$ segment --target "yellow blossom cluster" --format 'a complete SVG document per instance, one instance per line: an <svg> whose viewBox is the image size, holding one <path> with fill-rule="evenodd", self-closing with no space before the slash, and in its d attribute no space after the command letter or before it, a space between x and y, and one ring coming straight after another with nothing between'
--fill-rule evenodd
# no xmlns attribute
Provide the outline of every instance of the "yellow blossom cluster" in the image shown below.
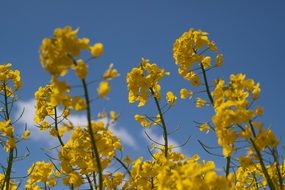
<svg viewBox="0 0 285 190"><path fill-rule="evenodd" d="M163 153L164 150L161 150L153 154L153 160L146 160L144 161L142 157L140 157L132 162L132 170L130 171L131 175L129 180L124 184L124 189L128 190L131 189L137 189L141 190L146 189L155 189L157 188L158 178L159 173L164 171L163 170L164 166L169 162L176 162L181 161L184 159L184 155L170 150L169 153L169 157L167 158L166 159Z"/></svg>
<svg viewBox="0 0 285 190"><path fill-rule="evenodd" d="M251 190L262 189L266 189L268 186L266 179L259 163L255 163L251 162L251 163L245 166L241 166L236 170L235 175L235 180L234 178L235 184L235 188L239 190L243 190L247 189ZM271 178L276 189L279 189L280 185L280 182L278 177L279 173L284 180L285 174L284 170L285 162L284 160L282 164L278 166L277 167L276 163L271 164L266 166L266 168ZM279 171L276 171L278 167ZM283 183L283 187L284 189L284 185Z"/></svg>
<svg viewBox="0 0 285 190"><path fill-rule="evenodd" d="M61 149L59 153L59 158L62 172L65 174L64 184L72 184L76 187L80 186L83 182L82 175L87 175L93 172L98 172L98 167L95 159L92 152L92 146L91 137L88 132L87 128L77 127L72 132L71 136L66 143ZM100 157L100 160L102 169L107 168L115 154L115 150L121 150L121 144L118 138L112 134L112 132L106 128L105 124L101 121L92 121L93 136L97 146Z"/></svg>
<svg viewBox="0 0 285 190"><path fill-rule="evenodd" d="M177 99L177 97L175 95L172 91L168 91L166 94L166 100L169 105L172 106L174 105Z"/></svg>
<svg viewBox="0 0 285 190"><path fill-rule="evenodd" d="M5 121L0 121L0 132L1 136L5 137L2 139L7 139L5 143L5 146L4 147L7 152L15 148L16 146L16 139L14 137L14 128L11 124L11 121L9 120Z"/></svg>
<svg viewBox="0 0 285 190"><path fill-rule="evenodd" d="M10 181L9 185L9 189L7 189L6 185L4 183L4 187L3 188L3 184L5 177L6 176L2 173L0 173L0 187L1 189L5 189L6 190L6 189L9 190L17 190L18 188L18 187L15 181L13 180Z"/></svg>
<svg viewBox="0 0 285 190"><path fill-rule="evenodd" d="M79 56L82 50L88 50L93 57L99 57L103 52L103 45L100 43L90 46L89 43L90 40L87 38L78 38L77 34L79 29L74 30L69 26L65 26L67 27L55 29L54 33L52 38L45 38L42 42L40 49L40 57L41 63L44 69L48 71L51 75L56 76L64 76L68 71L68 69L74 69L77 75L80 79L84 79L87 75L87 66L85 62L80 59L74 62L74 58Z"/></svg>
<svg viewBox="0 0 285 190"><path fill-rule="evenodd" d="M111 88L109 82L107 81L109 81L119 76L119 75L118 71L114 68L113 64L110 64L109 67L104 73L102 79L104 79L100 82L98 87L97 90L98 97L103 98L105 98L109 93Z"/></svg>
<svg viewBox="0 0 285 190"><path fill-rule="evenodd" d="M181 189L191 189L195 190L206 189L217 189L226 190L233 189L233 185L230 177L221 176L217 174L215 170L215 166L214 162L199 161L199 156L195 155L189 158L185 158L185 155L172 151L170 151L168 158L165 158L164 154L160 151L153 155L153 161L148 161L150 160L143 161L143 158L139 158L133 162L132 167L130 180L127 181L124 186L125 189L156 189L160 190Z"/></svg>
<svg viewBox="0 0 285 190"><path fill-rule="evenodd" d="M19 89L22 85L20 74L20 71L18 70L12 70L10 67L13 65L9 63L7 64L1 64L0 67L0 93L5 93L7 97L11 97L14 96L14 91ZM13 89L11 84L8 83L12 82L13 84Z"/></svg>
<svg viewBox="0 0 285 190"><path fill-rule="evenodd" d="M216 127L216 131L218 142L223 148L223 152L225 156L231 155L234 150L234 142L240 137L245 137L249 138L252 137L251 131L249 125L243 130L237 130L242 124L250 121L256 116L261 115L254 112L256 111L249 108L251 101L255 101L259 97L260 91L259 83L255 83L252 79L246 79L246 76L243 74L230 75L230 80L229 84L225 84L225 81L220 79L216 82L215 88L212 94L213 95L214 103L215 114L212 119L213 122ZM273 135L264 135L260 132L258 135L258 141L265 136L268 138L268 141L261 141L265 143L274 139ZM276 144L275 139L271 144ZM261 146L264 148L265 144ZM271 131L266 131L267 133ZM237 125L234 127L232 126Z"/></svg>
<svg viewBox="0 0 285 190"><path fill-rule="evenodd" d="M164 69L159 68L156 64L152 63L147 59L142 58L142 59L139 66L134 68L127 74L127 78L126 78L129 91L129 93L128 98L130 103L133 103L137 101L139 102L138 106L143 106L145 105L147 101L149 96L153 96L159 99L160 97L160 87L159 82L162 78L164 76L169 75L169 73L164 71Z"/></svg>
<svg viewBox="0 0 285 190"><path fill-rule="evenodd" d="M58 172L55 171L53 163L50 163L42 161L37 161L39 162L36 162L29 168L28 173L28 179L25 188L28 190L39 190L45 187L49 187L49 188L53 187L57 184L56 180L59 176ZM42 183L42 186L39 185L39 183Z"/></svg>
<svg viewBox="0 0 285 190"><path fill-rule="evenodd" d="M70 109L75 109L73 110L79 111L85 109L86 105L85 100L82 98L77 96L73 97L69 94L69 87L66 82L62 81L58 81L55 79L52 83L38 89L35 93L35 100L36 100L34 121L38 124L41 130L45 130L49 129L52 136L61 136L72 128L68 127L65 125L57 126L57 129L50 127L53 125L58 125L58 122L47 120L51 118L55 120L61 120L68 117L70 113ZM59 113L60 109L58 109L62 104L63 110Z"/></svg>
<svg viewBox="0 0 285 190"><path fill-rule="evenodd" d="M51 75L50 83L38 89L35 94L35 105L36 111L34 119L42 131L48 129L51 135L57 137L61 145L53 148L58 153L56 162L37 161L29 168L25 186L26 190L50 189L62 184L72 189L78 189L89 184L89 189L108 190L118 189L131 190L135 189L140 190L176 190L189 189L193 190L270 189L284 189L285 169L285 162L279 154L279 142L271 128L264 128L262 123L257 120L263 115L263 108L255 104L261 92L259 83L247 78L244 74L232 74L228 83L221 79L217 79L214 88L207 82L207 71L213 67L221 66L223 59L214 42L209 39L207 33L200 30L190 29L175 41L173 48L173 56L178 67L178 73L195 86L200 86L199 74L194 67L197 63L202 71L205 90L198 92L207 94L208 99L196 97L196 107L212 106L214 110L214 115L211 122L196 122L200 131L206 133L214 131L226 161L224 174L218 169L213 161L204 161L196 154L189 156L183 153L174 151L174 147L168 137L174 132L169 132L165 116L177 100L175 93L169 90L165 95L165 104L161 107L161 88L159 83L163 77L170 74L163 69L146 59L142 58L140 65L134 68L127 74L128 98L130 103L138 102L138 106L144 106L151 96L154 100L158 115L152 116L135 114L134 119L145 129L157 124L162 131L163 143L157 142L146 133L147 137L152 141L150 152L152 159L147 159L140 157L133 160L128 156L117 157L118 152L123 150L120 139L110 130L110 126L118 121L119 115L113 111L98 113L98 120L92 120L91 104L92 100L88 91L91 83L87 82L88 68L87 62L80 58L81 53L85 50L91 55L91 59L101 56L104 51L103 43L89 44L89 38L77 38L78 29L73 30L70 26L55 29L53 37L43 40L40 51L41 64ZM21 188L21 184L13 174L15 161L23 158L18 156L17 143L31 135L26 126L21 136L16 134L14 127L17 120L13 119L11 114L12 104L17 100L15 92L22 86L19 70L11 70L11 64L0 65L0 94L5 100L1 100L0 143L8 155L7 164L0 162L4 173L0 173L0 189L15 190ZM119 76L118 72L111 63L108 68L101 76L101 81L97 88L97 98L106 98L110 91L110 80ZM60 78L66 75L69 70L73 70L78 79L82 82L83 96L76 96L72 90L72 86ZM85 109L87 122L86 126L74 126L69 115L73 111L78 112ZM194 93L186 88L180 88L180 99L191 99ZM62 137L69 130L70 134L64 141ZM215 66L212 62L212 55L216 55ZM204 145L198 141L208 153L212 153ZM205 54L209 49L210 55Z"/></svg>
<svg viewBox="0 0 285 190"><path fill-rule="evenodd" d="M151 118L144 115L136 114L135 113L134 118L135 120L140 123L141 126L147 128L154 125L158 125L162 122L161 121L159 114L156 117L152 118Z"/></svg>
<svg viewBox="0 0 285 190"><path fill-rule="evenodd" d="M17 140L14 133L14 127L10 118L10 112L12 112L8 109L10 108L9 104L12 102L16 101L15 92L17 90L22 86L21 76L20 75L20 71L11 69L12 64L8 63L9 64L1 64L0 67L0 94L3 98L3 100L1 100L1 118L4 118L3 119L0 123L0 136L4 138L0 140L1 141L3 142L4 147L5 151L9 152L15 148ZM28 135L28 129L26 133L26 134L27 135L23 136L23 139L27 137Z"/></svg>
<svg viewBox="0 0 285 190"><path fill-rule="evenodd" d="M175 62L178 66L178 70L179 74L183 76L185 80L190 81L193 86L200 86L200 79L199 75L195 72L193 68L195 63L199 64L205 69L212 65L211 56L205 55L203 53L208 50L213 51L211 52L217 53L218 51L217 46L216 48L215 42L211 41L208 37L208 33L204 32L200 30L195 30L191 28L186 32L183 33L175 42L173 46L173 55ZM217 54L215 63L216 66L220 66L223 62L223 58L222 54Z"/></svg>
<svg viewBox="0 0 285 190"><path fill-rule="evenodd" d="M104 186L107 188L105 189L111 190L115 189L121 185L125 177L125 175L121 172L117 172L113 173L104 175L104 182L103 180Z"/></svg>

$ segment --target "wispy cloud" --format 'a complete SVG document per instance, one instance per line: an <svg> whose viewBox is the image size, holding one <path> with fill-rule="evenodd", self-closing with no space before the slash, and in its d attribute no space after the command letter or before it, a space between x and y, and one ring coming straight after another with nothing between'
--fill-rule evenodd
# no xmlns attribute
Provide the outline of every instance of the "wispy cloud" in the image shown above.
<svg viewBox="0 0 285 190"><path fill-rule="evenodd" d="M31 131L31 135L30 138L35 141L47 142L49 145L53 146L58 144L58 140L56 138L52 138L48 133L50 132L46 131L42 131L40 130L36 127L36 123L34 121L35 109L34 104L35 106L35 101L36 100L33 99L26 101L21 101L17 102L16 107L16 115L21 115L21 114L24 109L24 112L20 120L19 119L19 124L23 125L27 125L27 128ZM138 149L138 147L137 143L132 136L126 129L122 128L120 128L116 125L112 125L110 128L116 136L120 138L123 144L129 146L134 149ZM76 126L85 125L87 124L87 120L85 115L73 114L72 113L70 117L69 118L72 123ZM68 136L67 134L64 139L65 141L68 137ZM105 120L102 121L106 122Z"/></svg>

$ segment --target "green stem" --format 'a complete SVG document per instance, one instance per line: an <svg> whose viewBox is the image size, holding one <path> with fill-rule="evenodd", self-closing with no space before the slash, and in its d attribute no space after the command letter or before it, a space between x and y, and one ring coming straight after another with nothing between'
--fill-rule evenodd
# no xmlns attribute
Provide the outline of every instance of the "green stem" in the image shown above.
<svg viewBox="0 0 285 190"><path fill-rule="evenodd" d="M89 184L90 190L93 190L92 182L88 175L86 173L86 177Z"/></svg>
<svg viewBox="0 0 285 190"><path fill-rule="evenodd" d="M228 176L230 168L231 156L227 156L229 157L226 157L226 168L225 173L226 171L226 178Z"/></svg>
<svg viewBox="0 0 285 190"><path fill-rule="evenodd" d="M56 107L54 107L55 115L55 119L54 117L55 123L55 128L57 132L57 137L60 143L61 147L64 147L65 144L64 143L62 140L62 139L59 134L58 128L58 124L57 111ZM90 187L90 190L93 190L92 184L90 179L88 175L86 173L86 177Z"/></svg>
<svg viewBox="0 0 285 190"><path fill-rule="evenodd" d="M214 106L214 101L210 91L210 88L208 82L206 71L202 63L200 65L202 72L203 77L206 89L207 94L209 99L212 106ZM226 171L226 176L228 176L230 168L231 158L231 156L227 156L226 159L226 166L225 173Z"/></svg>
<svg viewBox="0 0 285 190"><path fill-rule="evenodd" d="M93 149L92 153L93 152L92 156L95 157L96 162L98 170L99 176L99 190L103 190L103 175L100 157L99 153L94 137L91 120L91 113L90 102L87 85L85 79L82 79L82 81L86 103L88 127L88 132L90 136L92 148ZM97 184L95 183L96 179L94 179L94 181L95 185Z"/></svg>
<svg viewBox="0 0 285 190"><path fill-rule="evenodd" d="M57 132L57 137L62 147L64 147L64 144L60 135L59 134L58 128L57 111L56 107L54 107L55 115L55 119L54 117L55 123L55 128Z"/></svg>
<svg viewBox="0 0 285 190"><path fill-rule="evenodd" d="M4 190L4 187L6 183L6 189L9 190L10 181L12 168L13 164L14 156L14 148L11 148L9 151L8 164L7 169L5 174L5 178L3 183L2 190ZM6 84L4 80L4 94L5 110L6 115L5 118L7 122L10 119L8 107L8 97L6 88ZM14 136L10 137L13 138L13 137Z"/></svg>
<svg viewBox="0 0 285 190"><path fill-rule="evenodd" d="M91 120L91 112L89 95L86 81L84 80L86 79L81 79L84 91L84 95L86 102L87 115L88 127L88 132L90 136L91 140L91 144L93 151L92 150L92 155L93 159L95 156L95 160L97 165L99 176L99 190L103 190L103 174L100 157L99 153L94 137ZM74 65L77 65L77 63L75 59L70 55L69 56L73 62ZM94 185L95 189L97 189L96 178L94 178ZM93 176L95 176L95 174L93 171Z"/></svg>
<svg viewBox="0 0 285 190"><path fill-rule="evenodd" d="M155 101L156 106L158 110L160 118L162 124L163 132L164 144L165 152L164 152L166 159L168 156L168 134L166 124L164 120L163 114L158 100L156 96L155 98L155 94L153 89L151 87L150 89L151 93Z"/></svg>
<svg viewBox="0 0 285 190"><path fill-rule="evenodd" d="M120 159L115 156L114 157L122 166L127 172L131 178L131 173L129 169L125 164L126 163L123 163Z"/></svg>
<svg viewBox="0 0 285 190"><path fill-rule="evenodd" d="M278 153L276 148L272 149L270 149L271 152L273 156L275 164L277 165L275 165L277 172L278 178L280 190L281 190L285 189L283 187L283 178L281 173L280 168L278 157Z"/></svg>
<svg viewBox="0 0 285 190"><path fill-rule="evenodd" d="M254 139L250 138L250 141L256 153L260 163L262 170L263 174L264 174L268 185L271 190L275 190L275 188L274 184L271 179L266 168L264 163L263 160L261 153L258 148L254 141ZM249 121L250 127L254 138L256 138L256 133L254 129L253 125L251 121Z"/></svg>
<svg viewBox="0 0 285 190"><path fill-rule="evenodd" d="M212 105L214 105L214 101L212 96L210 90L207 78L206 71L202 63L200 64L203 76L204 82L206 87L206 91L209 99Z"/></svg>
<svg viewBox="0 0 285 190"><path fill-rule="evenodd" d="M262 155L261 154L253 139L251 138L250 140L256 153L260 163L263 174L264 174L268 185L271 190L275 190L275 187L270 177L263 161Z"/></svg>

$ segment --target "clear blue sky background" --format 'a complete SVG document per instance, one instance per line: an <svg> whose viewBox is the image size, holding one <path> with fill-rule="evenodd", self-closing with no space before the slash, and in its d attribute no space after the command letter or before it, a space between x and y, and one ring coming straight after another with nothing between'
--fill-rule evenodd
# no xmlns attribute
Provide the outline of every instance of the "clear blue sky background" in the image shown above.
<svg viewBox="0 0 285 190"><path fill-rule="evenodd" d="M131 152L133 159L142 154L148 157L146 149L146 142L142 135L142 130L138 124L133 121L133 114L138 113L154 113L154 105L151 101L145 109L140 109L135 105L128 104L127 97L127 88L125 82L125 75L133 67L137 65L142 57L147 57L173 74L162 81L163 91L172 90L178 94L180 87L190 87L176 72L177 68L172 57L172 45L176 38L190 28L201 29L208 32L212 40L216 41L220 50L224 55L224 65L219 69L214 70L212 75L227 78L230 73L237 73L241 72L261 83L262 93L258 103L264 107L265 113L262 119L266 126L272 126L278 137L285 138L284 120L285 94L284 66L285 22L285 2L281 0L271 1L232 1L226 0L210 1L191 1L187 0L175 1L153 1L149 0L141 1L93 1L89 0L81 1L56 0L44 1L29 0L31 1L2 1L0 5L0 63L12 62L15 68L21 69L24 86L20 93L21 101L28 101L32 99L35 90L49 81L49 74L40 66L38 50L42 39L52 35L54 28L69 25L75 28L80 27L79 37L90 37L91 42L102 42L105 46L105 53L103 57L91 63L89 80L96 79L111 61L122 75L112 83L112 90L109 101L97 101L93 108L94 114L103 109L108 110L115 110L121 114L117 127L126 129L137 142L140 148L136 149L126 145L126 152ZM176 107L166 114L167 121L171 130L181 125L181 130L171 137L178 143L183 143L188 136L192 136L189 144L181 149L187 154L199 153L203 159L214 159L203 152L196 142L197 138L212 144L216 142L214 138L200 134L192 121L209 121L212 113L206 109L197 110L193 101L185 101L179 100ZM46 142L30 140L28 146L31 151L30 161L19 164L23 170L33 161L39 159L45 159L39 147L43 147ZM221 165L217 167L223 167L223 161L219 161ZM92 89L96 93L96 86ZM1 162L5 159L1 156Z"/></svg>

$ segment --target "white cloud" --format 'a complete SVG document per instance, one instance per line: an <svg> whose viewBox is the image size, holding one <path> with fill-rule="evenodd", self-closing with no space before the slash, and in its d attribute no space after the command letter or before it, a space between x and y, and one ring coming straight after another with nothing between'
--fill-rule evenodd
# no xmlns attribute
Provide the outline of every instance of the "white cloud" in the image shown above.
<svg viewBox="0 0 285 190"><path fill-rule="evenodd" d="M24 112L22 116L19 121L19 124L23 125L27 125L27 128L30 130L31 134L30 138L35 141L47 142L50 146L53 146L58 145L58 141L56 138L52 138L49 134L48 136L48 131L43 131L39 130L36 126L36 124L34 121L35 109L34 104L35 106L35 102L33 99L26 101L21 101L17 102L16 106L17 112L16 110L16 115L20 115L24 108ZM133 148L133 149L137 149L138 147L137 143L128 131L122 128L118 128L118 126L114 126L114 125L110 127L110 128L117 137L119 137L124 144ZM73 114L69 117L69 119L75 126L82 125L86 125L87 123L87 119L85 115ZM67 140L68 136L68 134L64 136L63 141ZM104 120L102 120L106 123L108 121Z"/></svg>
<svg viewBox="0 0 285 190"><path fill-rule="evenodd" d="M164 144L164 140L163 135L158 135L151 129L149 129L146 131L149 137L154 141L160 144ZM168 143L169 145L173 145L175 148L174 150L178 152L182 152L181 146L180 148L178 143L179 142L177 142L171 138L168 137ZM142 134L145 140L149 142L149 143L153 143L147 136L143 131L143 134Z"/></svg>
<svg viewBox="0 0 285 190"><path fill-rule="evenodd" d="M52 138L48 135L48 131L42 131L37 128L35 123L34 120L35 111L34 104L35 106L35 102L32 98L32 100L26 101L21 101L17 102L16 106L17 110L16 113L17 117L19 115L24 111L22 116L19 121L19 124L23 125L27 125L27 129L31 132L30 138L35 141L37 141L50 142L47 144L52 145L53 145L58 141L54 141L57 139Z"/></svg>
<svg viewBox="0 0 285 190"><path fill-rule="evenodd" d="M111 126L111 129L117 137L119 137L124 144L126 144L136 150L139 148L137 143L127 130L122 128L117 128L117 126L113 126L112 128Z"/></svg>

